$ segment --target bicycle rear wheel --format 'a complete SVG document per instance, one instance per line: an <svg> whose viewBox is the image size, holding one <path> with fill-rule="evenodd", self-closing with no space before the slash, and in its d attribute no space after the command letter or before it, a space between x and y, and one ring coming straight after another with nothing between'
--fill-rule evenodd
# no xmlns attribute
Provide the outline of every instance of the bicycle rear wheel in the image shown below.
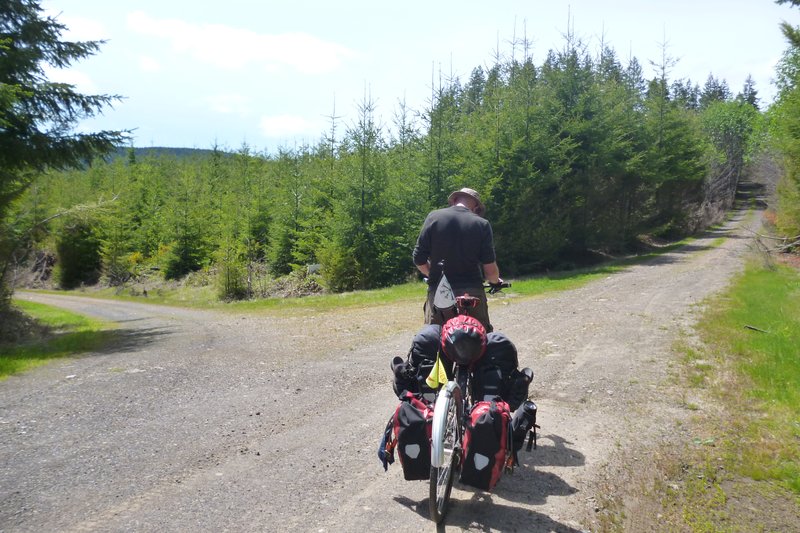
<svg viewBox="0 0 800 533"><path fill-rule="evenodd" d="M451 381L439 394L436 401L433 418L431 460L429 504L431 519L438 524L444 519L448 508L454 475L459 465L461 448L463 409L461 390L455 382Z"/></svg>

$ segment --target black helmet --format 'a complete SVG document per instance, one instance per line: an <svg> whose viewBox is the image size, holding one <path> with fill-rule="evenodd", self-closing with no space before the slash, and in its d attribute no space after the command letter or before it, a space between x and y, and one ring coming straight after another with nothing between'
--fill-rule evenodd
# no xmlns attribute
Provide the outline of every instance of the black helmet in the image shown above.
<svg viewBox="0 0 800 533"><path fill-rule="evenodd" d="M460 365L473 365L484 355L486 347L486 332L482 324L476 318L466 315L459 315L446 322L442 329L441 344L444 354L452 361Z"/></svg>

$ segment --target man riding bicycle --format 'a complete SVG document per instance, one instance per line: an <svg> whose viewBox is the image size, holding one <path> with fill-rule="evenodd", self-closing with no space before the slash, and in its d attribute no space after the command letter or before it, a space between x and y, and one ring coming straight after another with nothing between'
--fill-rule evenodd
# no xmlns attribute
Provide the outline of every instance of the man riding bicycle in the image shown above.
<svg viewBox="0 0 800 533"><path fill-rule="evenodd" d="M488 333L493 330L489 320L487 300L483 286L483 278L494 286L502 283L496 261L491 224L483 217L485 208L478 193L472 189L463 188L450 194L448 201L449 207L432 211L426 218L413 251L413 261L420 272L428 278L429 288L424 308L425 324L443 324L450 316L434 306L434 299L442 274L442 265L444 265L445 275L456 296L467 294L478 299L477 306L469 312L483 324Z"/></svg>

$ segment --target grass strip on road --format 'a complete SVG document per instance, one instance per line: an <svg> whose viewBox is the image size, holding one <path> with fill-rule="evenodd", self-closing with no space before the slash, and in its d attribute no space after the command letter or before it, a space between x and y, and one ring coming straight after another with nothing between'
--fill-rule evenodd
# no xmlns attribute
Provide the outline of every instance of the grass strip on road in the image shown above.
<svg viewBox="0 0 800 533"><path fill-rule="evenodd" d="M41 328L41 334L31 341L13 345L0 346L0 380L35 367L45 364L52 359L71 356L92 351L104 345L113 337L112 324L47 305L19 300L13 300L13 306L33 318Z"/></svg>

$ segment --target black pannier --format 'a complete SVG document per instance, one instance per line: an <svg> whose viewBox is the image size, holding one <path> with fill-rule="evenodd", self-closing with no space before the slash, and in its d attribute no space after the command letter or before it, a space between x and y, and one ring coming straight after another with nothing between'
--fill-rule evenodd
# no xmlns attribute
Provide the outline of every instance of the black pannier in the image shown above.
<svg viewBox="0 0 800 533"><path fill-rule="evenodd" d="M395 357L392 362L392 368L394 375L394 390L398 397L403 396L404 391L413 393L430 394L436 392L426 385L426 379L434 366L439 351L441 339L441 326L433 324L424 326L413 338L411 347L405 360L400 357Z"/></svg>
<svg viewBox="0 0 800 533"><path fill-rule="evenodd" d="M474 371L473 396L476 401L489 400L498 396L508 403L511 411L515 411L528 396L528 385L532 376L527 376L518 370L518 353L514 344L504 333L495 331L487 334L487 341L486 354Z"/></svg>

